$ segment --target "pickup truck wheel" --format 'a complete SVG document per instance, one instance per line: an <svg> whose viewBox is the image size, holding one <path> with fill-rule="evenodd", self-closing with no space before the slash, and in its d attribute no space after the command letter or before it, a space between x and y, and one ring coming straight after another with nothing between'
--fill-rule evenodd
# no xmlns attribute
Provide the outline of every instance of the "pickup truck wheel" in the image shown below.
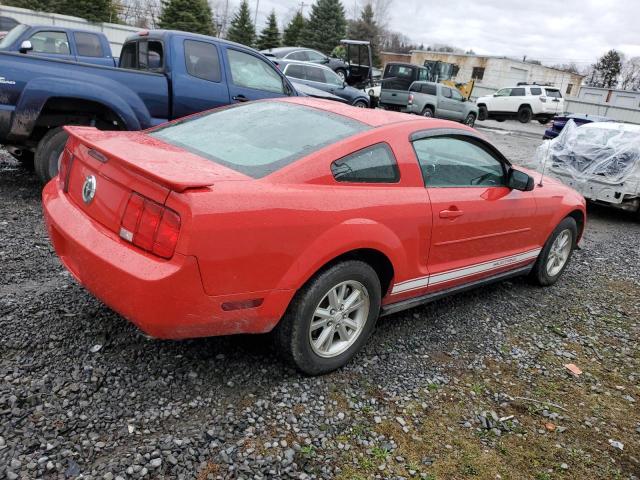
<svg viewBox="0 0 640 480"><path fill-rule="evenodd" d="M478 120L483 121L488 119L488 110L486 106L482 105L479 108Z"/></svg>
<svg viewBox="0 0 640 480"><path fill-rule="evenodd" d="M464 124L470 127L473 127L475 123L476 117L474 113L469 113L466 117L464 121Z"/></svg>
<svg viewBox="0 0 640 480"><path fill-rule="evenodd" d="M531 279L539 285L546 286L554 284L560 277L568 264L575 246L577 238L577 225L575 220L571 217L567 217L559 223L550 236L544 246L530 274Z"/></svg>
<svg viewBox="0 0 640 480"><path fill-rule="evenodd" d="M434 111L432 107L428 106L426 106L422 112L422 116L427 117L429 118L434 117Z"/></svg>
<svg viewBox="0 0 640 480"><path fill-rule="evenodd" d="M337 264L319 273L313 278L296 294L284 316L274 331L276 342L280 349L280 353L305 374L316 375L329 372L345 365L363 346L373 330L380 312L381 290L380 281L375 271L366 263L359 261L346 261Z"/></svg>
<svg viewBox="0 0 640 480"><path fill-rule="evenodd" d="M43 136L37 146L34 159L34 165L36 174L44 185L50 180L58 174L58 162L59 158L62 153L68 138L68 135L61 126L50 130Z"/></svg>
<svg viewBox="0 0 640 480"><path fill-rule="evenodd" d="M529 123L531 120L533 115L532 112L531 108L527 106L521 106L518 111L517 116L518 120L522 123Z"/></svg>

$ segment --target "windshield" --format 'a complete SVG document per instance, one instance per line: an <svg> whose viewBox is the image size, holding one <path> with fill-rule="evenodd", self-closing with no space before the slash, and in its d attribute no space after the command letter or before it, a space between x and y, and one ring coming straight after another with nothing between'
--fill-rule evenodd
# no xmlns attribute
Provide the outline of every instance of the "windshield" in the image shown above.
<svg viewBox="0 0 640 480"><path fill-rule="evenodd" d="M368 129L367 125L343 116L313 108L284 102L262 101L218 110L153 130L149 135L255 178L261 178L323 147Z"/></svg>
<svg viewBox="0 0 640 480"><path fill-rule="evenodd" d="M28 27L27 25L17 25L9 31L5 37L0 42L0 50L8 48L12 44L17 40Z"/></svg>

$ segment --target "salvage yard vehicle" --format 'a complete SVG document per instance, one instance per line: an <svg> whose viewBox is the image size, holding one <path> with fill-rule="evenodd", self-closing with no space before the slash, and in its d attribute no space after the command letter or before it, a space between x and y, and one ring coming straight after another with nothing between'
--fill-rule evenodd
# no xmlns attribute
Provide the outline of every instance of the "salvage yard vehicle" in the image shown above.
<svg viewBox="0 0 640 480"><path fill-rule="evenodd" d="M409 89L412 84L417 81L428 81L429 69L408 63L394 62L388 62L385 67L382 80L382 86L380 94L379 106L387 110L400 111L405 111L408 105Z"/></svg>
<svg viewBox="0 0 640 480"><path fill-rule="evenodd" d="M586 114L567 114L565 115L558 115L554 117L551 127L545 130L542 138L545 140L555 138L559 135L569 120L572 120L578 126L594 122L610 122L614 120L608 117Z"/></svg>
<svg viewBox="0 0 640 480"><path fill-rule="evenodd" d="M382 111L360 109L334 102L301 97L260 101L218 109L142 132L105 132L89 127L65 127L71 136L62 156L58 178L48 183L42 193L47 230L61 262L85 288L152 337L177 339L228 334L273 332L280 351L302 372L319 375L344 365L362 348L380 317L468 289L514 276L528 275L540 285L551 285L560 278L585 227L584 198L559 182L547 179L543 188L536 187L540 179L514 167L499 151L470 128L458 123Z"/></svg>
<svg viewBox="0 0 640 480"><path fill-rule="evenodd" d="M279 47L260 51L262 54L273 59L278 59L300 61L322 64L332 69L343 81L347 81L347 65L340 59L328 56L316 50L299 47Z"/></svg>
<svg viewBox="0 0 640 480"><path fill-rule="evenodd" d="M414 82L410 87L406 112L421 115L427 117L432 117L448 119L462 122L471 127L473 127L478 114L478 107L472 102L467 101L456 89L438 83L430 82Z"/></svg>
<svg viewBox="0 0 640 480"><path fill-rule="evenodd" d="M560 180L578 191L589 201L636 213L640 220L640 125L625 124L616 122L594 122L579 126L571 119L556 138L542 144L537 151L533 167Z"/></svg>
<svg viewBox="0 0 640 480"><path fill-rule="evenodd" d="M351 87L332 70L326 66L305 62L282 60L278 62L279 69L293 82L301 83L340 97L355 107L366 108L370 106L369 101L369 97L364 91Z"/></svg>
<svg viewBox="0 0 640 480"><path fill-rule="evenodd" d="M141 32L128 38L122 49L118 68L101 66L7 52L0 53L0 72L2 84L2 97L0 107L0 141L12 155L27 163L34 162L36 172L43 183L56 176L60 156L67 138L63 125L90 125L105 130L141 130L187 115L227 104L274 97L299 95L291 83L268 59L251 48L212 37L184 32L156 30Z"/></svg>
<svg viewBox="0 0 640 480"><path fill-rule="evenodd" d="M115 66L115 60L112 54L110 45L104 33L54 26L31 26L20 24L13 28L0 42L0 52L12 52L57 59L87 63L106 66Z"/></svg>
<svg viewBox="0 0 640 480"><path fill-rule="evenodd" d="M502 88L492 95L480 97L476 100L479 110L479 120L494 119L500 121L511 118L516 118L522 123L527 123L534 119L538 120L540 124L545 124L555 115L564 113L564 100L559 89L551 86L533 84L519 83L514 87Z"/></svg>

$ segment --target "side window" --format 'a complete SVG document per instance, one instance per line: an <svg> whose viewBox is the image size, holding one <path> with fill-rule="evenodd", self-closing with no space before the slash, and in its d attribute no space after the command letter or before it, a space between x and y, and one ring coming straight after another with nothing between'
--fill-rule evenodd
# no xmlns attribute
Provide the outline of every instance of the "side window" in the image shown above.
<svg viewBox="0 0 640 480"><path fill-rule="evenodd" d="M414 141L413 145L420 165L426 187L480 187L505 186L505 170L501 161L495 157L478 143L472 140L455 137L433 137Z"/></svg>
<svg viewBox="0 0 640 480"><path fill-rule="evenodd" d="M304 61L308 61L308 56L306 52L307 51L295 51L297 52L293 52L286 56L286 59L293 60Z"/></svg>
<svg viewBox="0 0 640 480"><path fill-rule="evenodd" d="M31 41L33 48L33 52L51 54L70 55L69 44L67 34L64 32L50 31L40 31L31 36L29 40Z"/></svg>
<svg viewBox="0 0 640 480"><path fill-rule="evenodd" d="M512 88L510 94L510 96L525 96L525 88L519 87L521 88Z"/></svg>
<svg viewBox="0 0 640 480"><path fill-rule="evenodd" d="M285 69L284 72L286 76L299 79L305 79L305 70L303 65L293 64L288 64Z"/></svg>
<svg viewBox="0 0 640 480"><path fill-rule="evenodd" d="M162 69L163 65L163 52L162 43L157 41L140 41L138 44L138 69L141 70L158 71Z"/></svg>
<svg viewBox="0 0 640 480"><path fill-rule="evenodd" d="M325 83L325 78L321 69L314 67L306 66L305 69L306 78L307 80L321 83Z"/></svg>
<svg viewBox="0 0 640 480"><path fill-rule="evenodd" d="M332 70L325 68L321 69L320 69L322 74L324 78L324 82L330 85L336 86L337 87L341 87L343 86L343 82Z"/></svg>
<svg viewBox="0 0 640 480"><path fill-rule="evenodd" d="M422 93L430 95L437 95L437 89L436 84L431 83L427 83L422 85Z"/></svg>
<svg viewBox="0 0 640 480"><path fill-rule="evenodd" d="M368 183L395 183L399 181L400 176L396 160L389 146L385 143L381 143L364 149L335 161L331 165L331 171L336 181L341 182Z"/></svg>
<svg viewBox="0 0 640 480"><path fill-rule="evenodd" d="M553 89L544 89L546 90L546 94L548 97L555 98L562 98L562 96L559 90Z"/></svg>
<svg viewBox="0 0 640 480"><path fill-rule="evenodd" d="M124 45L121 51L119 62L119 67L129 69L137 69L137 61L136 50L137 42L129 42Z"/></svg>
<svg viewBox="0 0 640 480"><path fill-rule="evenodd" d="M75 32L74 36L76 43L77 52L79 56L96 57L102 57L104 55L100 38L95 34L80 32Z"/></svg>
<svg viewBox="0 0 640 480"><path fill-rule="evenodd" d="M259 58L247 53L228 48L227 53L233 83L238 86L277 93L284 93L284 85L282 79L270 64Z"/></svg>
<svg viewBox="0 0 640 480"><path fill-rule="evenodd" d="M442 95L446 98L452 98L452 91L450 88L444 87L442 89Z"/></svg>
<svg viewBox="0 0 640 480"><path fill-rule="evenodd" d="M212 44L204 42L191 40L184 40L184 46L186 71L191 75L198 78L214 82L219 82L221 75L218 51L216 46Z"/></svg>
<svg viewBox="0 0 640 480"><path fill-rule="evenodd" d="M542 94L542 89L540 88L533 87L529 89L532 96L533 95L538 96Z"/></svg>
<svg viewBox="0 0 640 480"><path fill-rule="evenodd" d="M498 90L494 95L499 97L502 96L509 96L510 94L512 89L510 88L505 88Z"/></svg>
<svg viewBox="0 0 640 480"><path fill-rule="evenodd" d="M421 90L422 84L420 83L414 82L410 85L409 90L411 92L420 92Z"/></svg>
<svg viewBox="0 0 640 480"><path fill-rule="evenodd" d="M451 89L452 97L452 99L459 101L463 101L463 97L462 96L457 90Z"/></svg>
<svg viewBox="0 0 640 480"><path fill-rule="evenodd" d="M418 70L418 80L421 81L427 81L428 79L428 73L427 69L421 68L419 69Z"/></svg>
<svg viewBox="0 0 640 480"><path fill-rule="evenodd" d="M326 57L320 53L312 50L308 50L304 53L306 53L308 60L308 61L315 62L320 62L324 61Z"/></svg>

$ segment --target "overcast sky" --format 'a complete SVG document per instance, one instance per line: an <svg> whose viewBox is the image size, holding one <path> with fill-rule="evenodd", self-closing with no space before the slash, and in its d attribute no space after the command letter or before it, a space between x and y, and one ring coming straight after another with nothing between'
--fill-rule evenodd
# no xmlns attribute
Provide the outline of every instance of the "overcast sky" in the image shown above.
<svg viewBox="0 0 640 480"><path fill-rule="evenodd" d="M629 56L640 56L640 1L634 0L389 0L392 4L388 21L388 28L405 34L418 44L449 44L466 50L471 48L477 53L520 57L526 54L530 59L537 59L547 64L575 62L584 67L613 47ZM302 0L259 0L258 27L262 25L269 12L274 7L280 21L291 16ZM367 0L343 0L348 17L353 17L354 3L361 5ZM256 0L249 0L253 14ZM311 12L308 6L304 8L306 17ZM304 0L305 4L309 5L314 0Z"/></svg>

